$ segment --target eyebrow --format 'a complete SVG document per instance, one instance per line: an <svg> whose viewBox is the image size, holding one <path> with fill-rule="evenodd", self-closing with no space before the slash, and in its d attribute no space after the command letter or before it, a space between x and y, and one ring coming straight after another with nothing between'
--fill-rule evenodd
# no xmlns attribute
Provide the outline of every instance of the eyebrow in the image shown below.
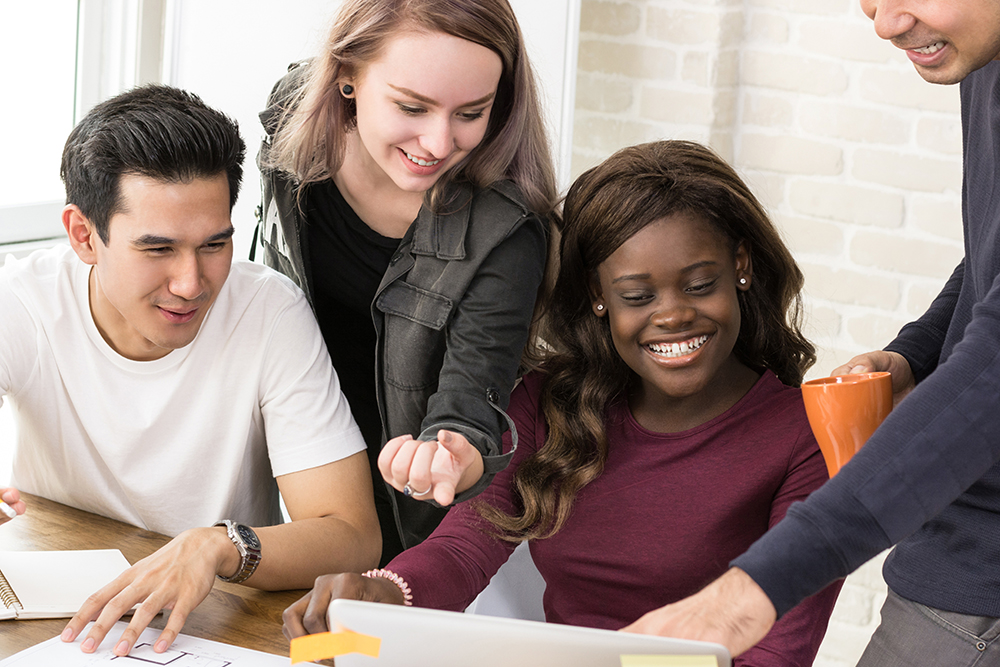
<svg viewBox="0 0 1000 667"><path fill-rule="evenodd" d="M406 95L424 103L435 106L442 106L439 102L409 89L403 87L399 87L392 84L387 84L392 89L402 94ZM462 105L461 108L475 106L491 101L495 96L495 90L482 97Z"/></svg>
<svg viewBox="0 0 1000 667"><path fill-rule="evenodd" d="M648 273L644 273L640 274L630 274L618 277L612 280L612 284L615 284L632 280L648 280L652 275ZM709 260L698 262L681 269L681 273L687 273L708 266L716 266L717 262Z"/></svg>
<svg viewBox="0 0 1000 667"><path fill-rule="evenodd" d="M136 246L147 247L173 245L177 244L177 239L149 234L145 234L133 240L132 244ZM229 239L235 234L235 228L231 225L229 228L210 237L202 242L205 244Z"/></svg>

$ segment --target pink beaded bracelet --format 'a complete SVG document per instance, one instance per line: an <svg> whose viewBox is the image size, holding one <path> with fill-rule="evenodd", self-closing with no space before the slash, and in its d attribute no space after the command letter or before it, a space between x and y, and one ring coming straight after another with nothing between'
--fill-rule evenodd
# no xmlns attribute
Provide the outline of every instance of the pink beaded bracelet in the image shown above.
<svg viewBox="0 0 1000 667"><path fill-rule="evenodd" d="M404 606L412 606L412 595L410 587L404 579L399 575L387 569L372 569L362 574L363 577L372 578L380 578L388 580L395 584L400 590L404 597Z"/></svg>

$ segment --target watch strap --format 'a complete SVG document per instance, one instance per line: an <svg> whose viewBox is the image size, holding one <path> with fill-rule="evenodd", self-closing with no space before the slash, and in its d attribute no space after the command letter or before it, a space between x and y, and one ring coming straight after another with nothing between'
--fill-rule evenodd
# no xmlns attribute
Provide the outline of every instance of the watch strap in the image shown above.
<svg viewBox="0 0 1000 667"><path fill-rule="evenodd" d="M230 583L241 583L248 579L255 571L261 560L261 550L248 544L240 535L237 529L241 524L225 519L217 522L214 526L224 526L230 539L236 547L241 557L240 565L236 573L231 576L216 575L220 580ZM253 532L251 528L244 526L248 530Z"/></svg>

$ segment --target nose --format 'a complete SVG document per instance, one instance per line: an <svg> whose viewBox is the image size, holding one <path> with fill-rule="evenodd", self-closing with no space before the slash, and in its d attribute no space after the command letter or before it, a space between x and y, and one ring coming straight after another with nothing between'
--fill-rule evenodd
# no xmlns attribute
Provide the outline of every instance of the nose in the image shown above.
<svg viewBox="0 0 1000 667"><path fill-rule="evenodd" d="M916 20L907 8L907 0L861 0L861 7L864 13L873 21L876 34L883 39L890 40L907 32L915 25Z"/></svg>
<svg viewBox="0 0 1000 667"><path fill-rule="evenodd" d="M686 302L677 300L662 300L651 316L651 323L657 327L673 331L679 331L688 328L697 316L697 311Z"/></svg>
<svg viewBox="0 0 1000 667"><path fill-rule="evenodd" d="M450 155L456 147L456 138L449 118L440 118L431 123L421 137L420 142L421 147L429 153L429 157L436 159L443 159Z"/></svg>
<svg viewBox="0 0 1000 667"><path fill-rule="evenodd" d="M174 263L168 286L170 293L187 301L193 301L200 297L204 290L204 274L200 259L196 253L180 255Z"/></svg>

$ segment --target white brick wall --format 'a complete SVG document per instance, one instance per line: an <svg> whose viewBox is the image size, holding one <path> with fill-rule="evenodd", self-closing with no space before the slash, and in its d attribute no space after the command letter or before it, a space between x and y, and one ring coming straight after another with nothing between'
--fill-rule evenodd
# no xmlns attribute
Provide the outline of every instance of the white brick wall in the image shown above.
<svg viewBox="0 0 1000 667"><path fill-rule="evenodd" d="M686 138L709 143L736 166L772 214L806 274L807 335L817 344L819 360L810 376L822 376L854 354L885 345L901 325L923 312L963 254L960 208L961 154L958 88L927 85L898 50L878 38L854 0L583 0L572 172L576 175L624 145L661 138ZM879 557L856 572L847 581L816 665L822 667L854 666L876 624L885 589Z"/></svg>

